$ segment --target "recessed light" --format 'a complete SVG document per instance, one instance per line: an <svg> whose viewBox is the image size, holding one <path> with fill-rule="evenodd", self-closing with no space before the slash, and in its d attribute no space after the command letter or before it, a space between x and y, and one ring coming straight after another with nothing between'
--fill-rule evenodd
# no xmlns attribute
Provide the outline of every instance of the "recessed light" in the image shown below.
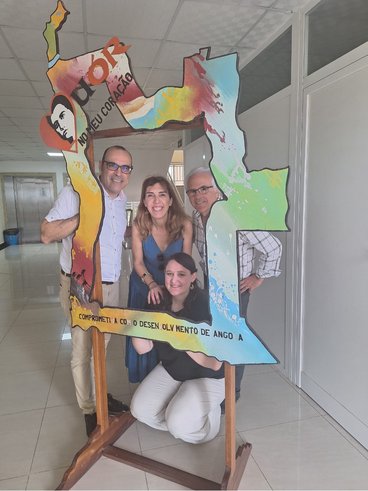
<svg viewBox="0 0 368 491"><path fill-rule="evenodd" d="M47 152L47 155L51 157L63 157L63 153L59 152Z"/></svg>

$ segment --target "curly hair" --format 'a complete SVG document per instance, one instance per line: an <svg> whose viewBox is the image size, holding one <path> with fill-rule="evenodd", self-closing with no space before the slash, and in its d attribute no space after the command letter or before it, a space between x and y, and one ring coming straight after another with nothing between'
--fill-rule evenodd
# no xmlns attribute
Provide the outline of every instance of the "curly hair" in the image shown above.
<svg viewBox="0 0 368 491"><path fill-rule="evenodd" d="M190 218L185 212L168 180L162 176L150 176L144 180L142 187L141 196L134 222L138 229L143 241L151 232L153 223L152 218L145 206L144 201L148 187L159 184L168 192L169 196L172 200L172 203L168 211L168 216L166 224L166 229L168 233L170 242L177 239L182 235L185 221Z"/></svg>

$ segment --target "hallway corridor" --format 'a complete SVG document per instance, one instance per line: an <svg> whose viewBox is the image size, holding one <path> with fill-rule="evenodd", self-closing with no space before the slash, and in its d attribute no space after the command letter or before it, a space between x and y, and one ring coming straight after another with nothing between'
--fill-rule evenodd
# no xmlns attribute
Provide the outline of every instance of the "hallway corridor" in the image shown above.
<svg viewBox="0 0 368 491"><path fill-rule="evenodd" d="M76 452L83 446L86 440L84 421L76 402L70 367L70 350L69 328L58 302L58 244L9 246L0 253L0 489L55 489ZM254 446L240 486L243 489L368 489L368 451L362 447L305 394L287 381L275 368L268 366L251 366L246 369L241 397L237 405L237 436L239 441L250 441ZM223 425L219 436L208 444L193 446L174 439L171 435L151 429L136 422L119 441L117 445L214 480L220 480L224 470L224 446ZM178 485L102 457L73 488L75 489L179 489ZM128 404L136 386L129 384L124 364L124 337L112 336L107 355L108 391ZM125 266L124 277L129 273Z"/></svg>

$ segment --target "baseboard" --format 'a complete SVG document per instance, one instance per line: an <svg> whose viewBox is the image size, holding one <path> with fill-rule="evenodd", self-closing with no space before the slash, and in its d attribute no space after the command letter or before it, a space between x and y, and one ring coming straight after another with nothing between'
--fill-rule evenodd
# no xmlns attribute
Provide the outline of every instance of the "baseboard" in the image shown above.
<svg viewBox="0 0 368 491"><path fill-rule="evenodd" d="M304 372L301 373L301 389L305 392L315 401L334 419L364 447L368 450L368 425L365 424L337 400L334 398Z"/></svg>

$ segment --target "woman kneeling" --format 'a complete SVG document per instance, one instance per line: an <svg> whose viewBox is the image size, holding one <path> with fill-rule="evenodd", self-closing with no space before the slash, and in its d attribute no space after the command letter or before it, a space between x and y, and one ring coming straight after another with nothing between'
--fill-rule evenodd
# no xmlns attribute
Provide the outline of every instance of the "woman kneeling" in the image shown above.
<svg viewBox="0 0 368 491"><path fill-rule="evenodd" d="M160 362L147 376L136 390L131 403L131 413L140 421L154 428L169 432L175 437L194 444L209 441L217 435L220 427L221 410L220 405L224 398L224 370L221 362L204 354L177 350L167 343L137 338L133 338L133 345L139 354L147 353L156 346ZM183 318L197 322L209 319L207 295L198 287L194 260L186 253L180 252L171 256L165 264L165 287L164 298L158 309L169 312Z"/></svg>

